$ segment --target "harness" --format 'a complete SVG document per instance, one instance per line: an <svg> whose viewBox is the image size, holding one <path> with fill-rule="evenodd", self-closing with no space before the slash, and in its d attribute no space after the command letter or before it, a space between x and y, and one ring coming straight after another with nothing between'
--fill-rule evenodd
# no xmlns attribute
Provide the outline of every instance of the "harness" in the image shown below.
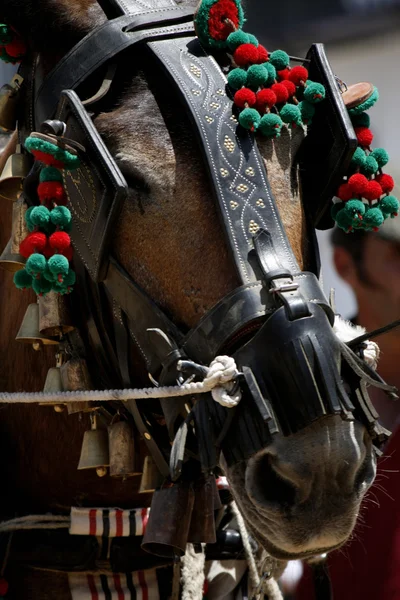
<svg viewBox="0 0 400 600"><path fill-rule="evenodd" d="M109 20L86 36L41 81L39 60L29 81L31 96L29 118L20 115L22 143L28 127L39 129L43 121L57 134L57 122L65 123L65 136L84 148L78 172L72 175L64 171L64 183L73 213L74 227L72 238L77 255L78 282L87 292L82 300L90 346L107 381L108 374L119 372L111 384L130 387L129 349L131 342L140 354L152 379L162 385L173 385L180 376L177 364L184 359L200 364L209 364L218 353L231 351L241 371L242 402L233 410L216 405L209 393L193 407L199 457L204 473L215 469L221 449L229 465L247 458L268 444L277 430L288 436L326 414L341 414L344 419L361 419L378 445L388 435L378 423L367 393L365 381L381 386L378 376L336 338L332 329L335 315L318 282L319 266L316 252L312 271L301 272L289 243L268 180L268 175L252 134L239 129L223 71L193 35L192 12L169 3L148 7L134 0L108 0L101 3ZM190 120L202 151L228 245L241 286L219 301L190 332L182 332L168 317L131 279L109 252L113 229L127 194L127 183L95 128L91 116L114 104L119 70L125 60L136 60L143 51L174 89ZM310 225L326 226L327 207L358 143L322 45L314 44L306 58L310 76L325 86L328 99L318 107L315 122L301 147L298 158ZM168 477L169 440L158 440L150 411L132 400L128 407L162 474ZM160 401L172 440L181 422L182 399ZM114 336L110 335L103 307L112 306ZM321 127L332 134L321 141L318 133ZM26 77L31 65L23 64L21 75ZM24 189L32 187L33 171ZM344 377L351 389L343 387Z"/></svg>

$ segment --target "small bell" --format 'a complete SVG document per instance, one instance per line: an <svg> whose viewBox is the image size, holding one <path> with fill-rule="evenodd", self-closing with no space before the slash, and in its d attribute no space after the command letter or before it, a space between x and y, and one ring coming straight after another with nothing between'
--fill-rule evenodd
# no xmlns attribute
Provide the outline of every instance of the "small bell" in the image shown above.
<svg viewBox="0 0 400 600"><path fill-rule="evenodd" d="M71 332L75 328L72 324L69 312L68 301L66 297L60 295L55 292L51 292L43 296L39 297L38 301L39 307L39 330L43 335L58 336Z"/></svg>
<svg viewBox="0 0 400 600"><path fill-rule="evenodd" d="M113 477L121 477L125 478L130 476L139 474L135 468L135 462L134 441L132 429L127 421L120 421L110 425L108 428L110 461L110 475Z"/></svg>
<svg viewBox="0 0 400 600"><path fill-rule="evenodd" d="M164 479L151 456L146 456L144 460L143 471L142 475L139 489L139 493L144 493L153 492L162 485Z"/></svg>
<svg viewBox="0 0 400 600"><path fill-rule="evenodd" d="M91 414L91 429L84 433L80 458L77 470L96 469L97 474L101 477L105 475L110 462L109 459L108 436L106 430L97 428L97 418L95 414Z"/></svg>
<svg viewBox="0 0 400 600"><path fill-rule="evenodd" d="M18 199L22 191L23 181L31 169L32 161L31 157L27 154L21 154L21 147L17 144L17 152L9 156L6 162L0 177L0 197L5 200L14 201Z"/></svg>
<svg viewBox="0 0 400 600"><path fill-rule="evenodd" d="M21 269L25 266L26 259L22 257L19 253L15 254L12 251L12 239L10 239L0 257L0 268L14 273Z"/></svg>
<svg viewBox="0 0 400 600"><path fill-rule="evenodd" d="M89 373L85 359L72 359L61 365L61 378L63 387L65 391L75 391L88 390L92 389L92 386ZM97 407L92 403L84 401L80 402L67 403L68 414L73 414L79 412L89 412L97 409Z"/></svg>
<svg viewBox="0 0 400 600"><path fill-rule="evenodd" d="M62 363L61 354L57 354L57 366L49 369L47 374L45 383L43 391L45 393L54 393L63 392L64 390L62 383L61 376L60 368ZM56 412L61 412L65 409L65 405L58 403L50 403L46 402L44 403L39 403L39 405L46 406L52 406Z"/></svg>
<svg viewBox="0 0 400 600"><path fill-rule="evenodd" d="M39 350L42 345L57 345L59 342L43 335L39 331L39 308L37 303L31 303L28 307L21 325L15 339L19 342L30 344L32 344L35 350Z"/></svg>
<svg viewBox="0 0 400 600"><path fill-rule="evenodd" d="M16 126L17 112L17 108L20 88L23 81L23 79L20 75L16 74L9 84L3 85L0 90L0 127L6 130L11 131L15 130Z"/></svg>
<svg viewBox="0 0 400 600"><path fill-rule="evenodd" d="M22 197L20 198L13 203L12 220L12 233L11 238L5 249L0 257L0 267L11 272L15 272L23 268L26 261L19 253L19 248L21 243L29 233L26 223L25 217L27 209L27 206Z"/></svg>

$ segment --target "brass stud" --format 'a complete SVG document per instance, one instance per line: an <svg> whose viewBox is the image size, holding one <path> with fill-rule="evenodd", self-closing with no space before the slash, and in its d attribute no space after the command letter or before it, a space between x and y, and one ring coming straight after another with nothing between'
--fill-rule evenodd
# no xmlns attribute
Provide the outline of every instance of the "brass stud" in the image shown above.
<svg viewBox="0 0 400 600"><path fill-rule="evenodd" d="M243 184L239 184L236 189L241 193L243 193L247 191L249 189L247 185Z"/></svg>
<svg viewBox="0 0 400 600"><path fill-rule="evenodd" d="M144 436L147 440L151 440L152 439L150 434L146 432L145 431Z"/></svg>
<svg viewBox="0 0 400 600"><path fill-rule="evenodd" d="M261 198L256 201L256 205L259 207L265 207L264 201Z"/></svg>
<svg viewBox="0 0 400 600"><path fill-rule="evenodd" d="M251 220L249 224L249 232L252 234L256 234L259 229L259 227L257 223L253 220Z"/></svg>

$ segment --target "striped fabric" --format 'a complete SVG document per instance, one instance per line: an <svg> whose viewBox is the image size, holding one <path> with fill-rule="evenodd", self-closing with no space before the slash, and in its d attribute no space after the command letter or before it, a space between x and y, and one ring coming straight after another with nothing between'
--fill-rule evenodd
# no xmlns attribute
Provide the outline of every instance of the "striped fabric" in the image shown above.
<svg viewBox="0 0 400 600"><path fill-rule="evenodd" d="M148 519L150 509L146 508L129 510L96 508L92 509L86 508L78 508L72 507L71 512L71 523L69 531L71 535L92 535L98 537L112 538L119 537L140 536L144 534Z"/></svg>
<svg viewBox="0 0 400 600"><path fill-rule="evenodd" d="M69 573L69 583L72 600L159 600L159 591L156 570L151 568L151 570L141 571L125 574L110 573L106 574L91 574Z"/></svg>

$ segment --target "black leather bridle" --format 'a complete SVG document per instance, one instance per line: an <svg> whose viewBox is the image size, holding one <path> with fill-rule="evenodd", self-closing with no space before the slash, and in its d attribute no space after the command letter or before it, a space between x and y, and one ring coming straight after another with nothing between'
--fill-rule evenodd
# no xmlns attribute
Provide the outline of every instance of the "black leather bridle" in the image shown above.
<svg viewBox="0 0 400 600"><path fill-rule="evenodd" d="M385 387L380 378L363 363L359 356L339 341L332 329L335 316L318 281L319 269L316 258L313 272L301 272L291 248L272 194L267 173L253 136L238 127L223 71L194 36L191 11L170 3L157 2L157 7L143 9L143 3L136 0L104 0L100 3L109 19L79 42L42 81L39 76L38 61L34 61L36 77L31 76L32 64L24 64L20 70L30 85L26 87L29 100L19 116L21 141L48 118L66 122L66 136L84 145L81 190L87 195L88 210L97 211L95 219L81 218L76 208L77 183L64 176L74 220L73 243L78 256L76 261L83 313L87 327L87 338L100 370L128 388L131 380L129 350L132 344L142 358L150 375L162 385L174 384L180 376L178 361L184 358L207 366L223 350L232 353L241 371L242 402L236 409L226 409L216 404L208 394L192 408L196 434L196 452L205 473L214 470L221 449L229 465L245 459L269 444L276 431L289 436L325 415L339 414L345 419L358 419L365 425L377 446L386 439L387 433L378 422L366 388L366 382ZM119 61L133 53L137 60L144 47L159 71L175 89L199 140L240 286L221 300L188 332L182 332L168 317L131 279L109 253L111 232L127 192L126 182L94 127L90 114L95 115L98 106L112 106L114 75ZM325 85L328 94L299 154L306 204L312 224L326 225L326 198L330 199L356 148L356 137L322 46L314 44L308 56L310 76ZM169 440L157 426L148 407L132 400L128 406L161 472L168 477ZM171 439L182 421L180 414L181 400L161 402ZM25 185L25 196L32 202L37 173L34 168ZM102 82L94 96L87 91L100 76ZM319 133L324 125L329 132L321 143ZM112 315L112 334L109 328L106 307ZM67 342L73 347L77 340L71 335Z"/></svg>

